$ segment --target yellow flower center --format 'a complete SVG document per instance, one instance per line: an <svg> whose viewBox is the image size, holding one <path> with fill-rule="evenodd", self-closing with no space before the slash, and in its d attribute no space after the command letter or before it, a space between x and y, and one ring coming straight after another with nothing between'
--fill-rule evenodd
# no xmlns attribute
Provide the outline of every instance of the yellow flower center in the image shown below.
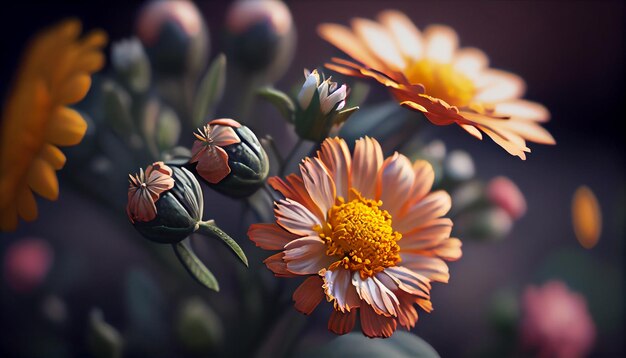
<svg viewBox="0 0 626 358"><path fill-rule="evenodd" d="M433 97L439 98L451 105L461 107L468 105L475 94L476 90L473 81L461 72L455 69L452 64L446 63L440 63L430 60L424 59L416 62L409 66L405 73L408 80L413 84L419 83L424 85L426 94Z"/></svg>
<svg viewBox="0 0 626 358"><path fill-rule="evenodd" d="M395 266L400 260L399 252L400 248L397 242L403 236L392 228L391 215L385 210L380 209L382 202L363 198L357 190L351 189L353 200L346 202L341 196L337 199L335 205L328 211L328 219L323 228L317 227L320 238L326 241L327 247L326 255L331 256L339 256L339 260L330 265L329 269L332 270L342 266L352 271L359 271L362 278L370 277L388 267Z"/></svg>

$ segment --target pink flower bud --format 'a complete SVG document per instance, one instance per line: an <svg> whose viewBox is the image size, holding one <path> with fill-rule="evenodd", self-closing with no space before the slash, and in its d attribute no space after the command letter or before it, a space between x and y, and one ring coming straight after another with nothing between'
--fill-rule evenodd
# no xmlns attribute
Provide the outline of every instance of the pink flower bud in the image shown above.
<svg viewBox="0 0 626 358"><path fill-rule="evenodd" d="M539 356L552 357L579 357L586 356L593 346L596 333L595 326L587 308L586 300L582 295L570 291L564 283L559 281L551 281L540 287L531 286L526 289L522 298L522 307L521 336L522 343L526 348L537 350Z"/></svg>
<svg viewBox="0 0 626 358"><path fill-rule="evenodd" d="M18 292L30 292L41 284L49 271L53 261L53 253L52 249L48 243L42 239L29 238L22 239L9 246L4 255L4 277L10 287Z"/></svg>
<svg viewBox="0 0 626 358"><path fill-rule="evenodd" d="M517 185L508 178L504 177L496 177L490 181L487 187L487 196L491 202L500 207L508 213L512 219L516 220L520 218L525 214L527 206L526 205L526 201L523 194Z"/></svg>

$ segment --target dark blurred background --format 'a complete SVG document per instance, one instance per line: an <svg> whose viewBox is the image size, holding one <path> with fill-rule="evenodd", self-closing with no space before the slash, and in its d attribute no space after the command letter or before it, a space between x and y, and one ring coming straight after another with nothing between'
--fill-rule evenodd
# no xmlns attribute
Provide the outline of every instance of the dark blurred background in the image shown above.
<svg viewBox="0 0 626 358"><path fill-rule="evenodd" d="M527 99L542 103L551 111L552 119L546 126L558 141L556 147L531 144L532 152L524 162L512 157L487 139L480 143L455 127L436 128L435 135L444 140L449 149L464 149L474 157L478 177L488 179L497 175L508 175L520 186L528 201L528 212L507 239L494 243L464 243L464 258L451 265L451 282L447 285L434 285L432 296L435 312L421 315L415 332L431 344L443 356L469 355L494 338L494 329L487 318L493 294L503 288L520 291L524 286L558 278L586 296L599 332L593 356L624 356L624 205L625 201L624 152L624 1L448 1L438 2L394 1L288 1L297 28L298 44L293 65L277 86L287 91L302 80L302 68L319 66L338 52L316 35L316 25L322 22L346 23L354 16L373 17L381 10L391 8L402 10L421 28L434 22L450 25L459 33L461 45L478 47L489 55L492 67L513 71L527 81ZM18 233L1 234L0 248L25 236L43 237L69 254L55 259L63 261L66 274L81 277L63 293L72 316L83 319L91 306L101 306L110 323L122 325L127 315L121 308L124 276L134 267L146 267L164 287L171 283L157 261L127 238L133 236L130 228L113 221L105 212L62 181L60 200L54 203L40 201L40 218L33 224L21 224ZM5 95L25 42L36 31L67 16L80 17L86 29L102 27L114 41L131 35L140 2L85 2L70 4L20 1L2 5L0 47L0 94ZM571 226L570 203L574 190L584 183L597 194L603 213L603 232L598 245L589 251L577 243ZM11 308L31 306L27 298L14 297L3 284L0 330L2 346L29 339L30 332L19 331L27 326ZM196 3L204 15L212 36L211 57L219 52L219 33L229 1L202 1ZM227 208L219 212L208 207L206 212L229 227ZM368 99L372 102L389 98L384 90L374 88ZM69 335L78 343L82 338L80 329L73 329ZM261 113L277 116L266 104L261 104ZM89 267L78 273L71 267ZM323 327L325 318L313 318Z"/></svg>

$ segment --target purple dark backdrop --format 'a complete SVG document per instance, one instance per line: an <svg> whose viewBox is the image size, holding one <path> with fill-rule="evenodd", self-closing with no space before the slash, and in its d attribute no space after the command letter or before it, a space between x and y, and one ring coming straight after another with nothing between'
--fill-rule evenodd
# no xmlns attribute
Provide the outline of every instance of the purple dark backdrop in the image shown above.
<svg viewBox="0 0 626 358"><path fill-rule="evenodd" d="M438 128L436 132L453 149L465 149L474 156L479 178L488 179L496 175L508 175L517 182L527 197L529 210L508 239L494 244L465 243L463 259L451 265L450 285L435 285L433 292L434 313L422 315L415 331L434 346L443 356L467 355L470 350L489 339L490 329L484 317L492 293L501 286L521 287L526 284L540 282L546 277L542 268L556 255L585 255L591 263L587 275L602 283L585 294L598 305L613 305L611 327L600 332L595 352L600 355L616 356L625 353L623 345L624 285L624 130L624 3L619 1L573 2L530 2L459 1L431 2L395 1L290 1L298 33L298 49L293 65L279 85L285 90L300 79L302 68L318 66L337 52L316 35L314 27L321 22L346 23L353 16L373 17L379 11L389 7L403 10L421 27L433 23L447 23L459 32L462 46L473 46L483 49L489 56L493 67L509 70L522 76L527 82L527 98L546 104L552 114L552 121L546 125L559 143L556 147L530 145L533 150L526 163L511 157L488 140L479 143L456 128ZM90 274L98 280L94 287L73 288L68 295L76 310L75 315L83 315L93 304L103 307L112 322L123 322L124 313L120 311L122 281L129 267L145 265L157 275L164 274L151 257L128 239L132 232L106 216L103 209L94 206L80 193L62 184L60 201L55 203L41 202L40 219L34 224L22 225L18 233L3 236L0 248L16 238L31 235L47 238L58 247L71 246L79 258L90 262ZM114 41L131 34L133 19L140 3L124 4L105 2L75 5L20 2L3 6L1 26L1 91L5 90L23 43L37 29L67 15L75 15L83 19L86 28L103 27ZM598 195L604 214L604 230L599 246L586 252L575 241L570 223L569 206L572 193L581 184L589 185ZM212 55L216 54L217 35L228 1L198 2L212 32ZM219 211L207 209L227 229L236 230L236 223L229 219L228 209L238 210L236 204ZM3 332L16 329L3 320L0 328ZM384 91L374 91L372 97L386 98ZM262 105L266 113L275 114Z"/></svg>

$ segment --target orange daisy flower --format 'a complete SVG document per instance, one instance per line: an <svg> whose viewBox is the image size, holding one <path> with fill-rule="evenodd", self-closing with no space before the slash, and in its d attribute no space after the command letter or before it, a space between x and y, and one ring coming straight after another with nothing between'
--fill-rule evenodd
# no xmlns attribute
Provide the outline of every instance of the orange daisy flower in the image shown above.
<svg viewBox="0 0 626 358"><path fill-rule="evenodd" d="M335 58L325 66L344 75L372 78L388 87L391 93L401 105L423 113L429 121L436 125L449 125L455 123L478 139L482 139L482 131L508 152L523 159L530 150L526 145L526 141L547 144L555 144L555 140L539 123L549 120L549 112L540 104L520 99L523 94L525 85L520 77L504 71L488 68L488 57L480 50L475 48L458 48L458 38L456 32L448 26L434 25L428 27L422 32L401 12L388 10L379 14L379 22L358 18L351 20L352 29L336 24L323 24L318 27L319 35L358 62Z"/></svg>
<svg viewBox="0 0 626 358"><path fill-rule="evenodd" d="M455 260L461 257L461 241L455 238L449 238L452 226L451 220L443 217L451 207L450 195L443 191L430 192L434 177L433 169L427 161L418 161L411 164L408 158L398 152L384 160L380 145L375 139L366 138L358 140L352 157L344 140L336 138L324 140L316 157L304 159L300 167L300 176L291 173L285 180L275 177L268 180L269 184L286 197L275 203L276 223L251 225L248 235L262 249L281 251L263 261L276 276L287 277L308 276L294 293L295 309L309 315L324 297L333 304L334 310L328 322L328 328L337 335L352 331L359 311L362 330L369 337L390 337L398 324L408 329L414 326L418 318L414 303L428 312L432 311L430 292L432 281L447 282L449 278L448 267L444 260Z"/></svg>
<svg viewBox="0 0 626 358"><path fill-rule="evenodd" d="M66 157L58 147L77 145L82 139L88 125L78 112L68 107L84 98L91 85L91 74L102 68L104 61L102 50L107 40L106 34L101 31L93 31L80 39L81 25L78 20L67 20L37 35L26 50L20 67L3 109L0 126L0 231L11 231L16 229L19 217L27 221L35 220L38 215L37 206L33 192L49 200L56 200L59 192L58 181L55 172L64 166Z"/></svg>

